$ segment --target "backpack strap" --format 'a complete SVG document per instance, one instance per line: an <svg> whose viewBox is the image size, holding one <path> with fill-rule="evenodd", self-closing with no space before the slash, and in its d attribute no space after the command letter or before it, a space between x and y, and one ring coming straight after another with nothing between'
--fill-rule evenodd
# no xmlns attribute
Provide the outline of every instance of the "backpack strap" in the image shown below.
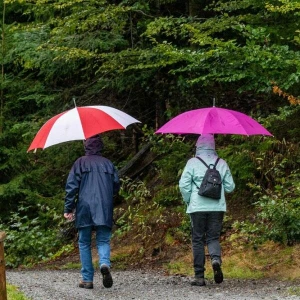
<svg viewBox="0 0 300 300"><path fill-rule="evenodd" d="M216 167L220 159L219 157L218 157L214 165L214 169L216 169Z"/></svg>
<svg viewBox="0 0 300 300"><path fill-rule="evenodd" d="M196 156L196 158L200 160L208 169L209 167L205 162L205 161L200 158L201 157ZM216 169L216 167L220 159L219 157L218 157L215 163L213 168Z"/></svg>
<svg viewBox="0 0 300 300"><path fill-rule="evenodd" d="M196 156L196 158L202 162L208 169L209 167L205 162L205 161L200 158L201 157Z"/></svg>
<svg viewBox="0 0 300 300"><path fill-rule="evenodd" d="M192 184L193 182L198 189L199 189L199 188L193 179L192 177Z"/></svg>

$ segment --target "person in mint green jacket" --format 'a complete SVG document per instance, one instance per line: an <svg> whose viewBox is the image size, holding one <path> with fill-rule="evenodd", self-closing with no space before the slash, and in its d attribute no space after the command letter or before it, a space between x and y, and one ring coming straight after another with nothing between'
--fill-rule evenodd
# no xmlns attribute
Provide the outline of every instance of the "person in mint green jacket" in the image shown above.
<svg viewBox="0 0 300 300"><path fill-rule="evenodd" d="M214 273L214 279L217 284L223 282L223 275L221 267L221 248L219 240L222 228L224 214L226 210L225 192L229 193L234 190L235 184L228 166L224 160L220 159L216 167L220 173L222 181L221 199L217 200L198 195L198 191L201 184L207 168L201 161L196 158L199 157L205 161L207 165L214 165L218 156L215 150L215 142L213 134L203 134L198 139L196 145L196 156L188 160L180 179L179 186L183 199L187 206L186 212L190 215L192 231L192 243L194 263L194 269L195 277L191 284L198 286L205 286L204 276L205 268L205 244L207 244L208 250L211 258L211 262Z"/></svg>

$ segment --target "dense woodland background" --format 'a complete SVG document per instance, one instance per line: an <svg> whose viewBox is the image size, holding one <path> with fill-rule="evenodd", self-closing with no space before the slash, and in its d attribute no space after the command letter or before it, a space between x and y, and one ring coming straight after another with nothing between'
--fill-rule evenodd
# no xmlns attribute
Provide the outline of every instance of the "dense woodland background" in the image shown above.
<svg viewBox="0 0 300 300"><path fill-rule="evenodd" d="M159 255L170 245L174 248L189 243L189 224L178 188L178 180L187 159L193 155L196 136L157 136L154 131L172 117L187 110L211 106L215 97L216 106L240 111L253 117L266 127L275 137L217 136L217 153L228 161L237 185L236 192L227 197L229 209L224 229L224 237L227 232L238 234L244 238L243 242L258 245L268 239L289 246L300 243L300 175L299 171L300 103L300 4L298 0L242 0L238 1L180 0L118 1L90 0L5 0L0 3L2 15L1 30L0 133L0 230L7 231L6 260L8 266L29 265L37 261L54 258L71 249L70 242L66 240L66 224L62 217L65 180L74 160L83 153L82 142L71 142L28 153L27 149L38 130L49 118L63 111L74 107L74 98L77 105L108 105L122 110L141 121L143 125L131 125L127 130L103 133L105 148L103 155L112 160L120 171L122 186L120 194L116 199L114 241L128 245L140 242L135 252L142 257Z"/></svg>

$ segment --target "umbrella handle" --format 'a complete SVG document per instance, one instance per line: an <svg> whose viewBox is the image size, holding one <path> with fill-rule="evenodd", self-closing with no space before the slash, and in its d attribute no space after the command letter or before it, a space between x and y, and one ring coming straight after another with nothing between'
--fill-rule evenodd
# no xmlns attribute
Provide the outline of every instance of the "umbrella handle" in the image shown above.
<svg viewBox="0 0 300 300"><path fill-rule="evenodd" d="M75 109L76 107L76 98L74 97L72 98L74 103Z"/></svg>

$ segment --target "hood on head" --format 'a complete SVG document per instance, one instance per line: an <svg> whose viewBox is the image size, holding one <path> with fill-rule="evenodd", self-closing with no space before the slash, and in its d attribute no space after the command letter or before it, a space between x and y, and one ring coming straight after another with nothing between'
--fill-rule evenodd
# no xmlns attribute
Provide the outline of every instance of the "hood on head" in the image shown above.
<svg viewBox="0 0 300 300"><path fill-rule="evenodd" d="M86 155L97 155L101 154L101 152L104 146L102 139L100 135L95 135L85 140L84 144L85 152Z"/></svg>
<svg viewBox="0 0 300 300"><path fill-rule="evenodd" d="M204 134L200 135L196 143L196 146L197 150L215 150L215 140L213 134Z"/></svg>

